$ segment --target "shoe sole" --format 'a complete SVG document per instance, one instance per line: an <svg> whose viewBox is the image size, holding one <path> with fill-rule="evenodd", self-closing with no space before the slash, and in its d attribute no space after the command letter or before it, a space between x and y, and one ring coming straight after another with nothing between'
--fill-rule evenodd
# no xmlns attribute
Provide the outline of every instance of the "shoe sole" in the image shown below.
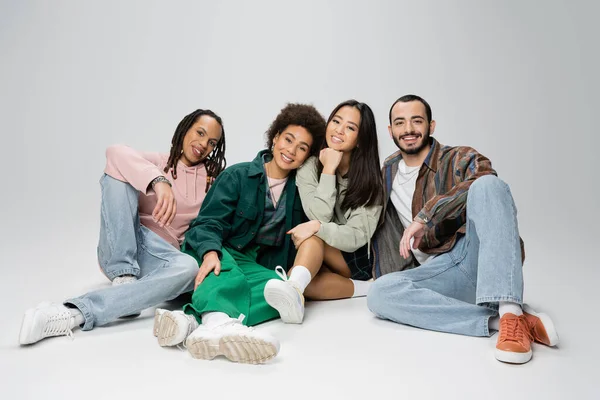
<svg viewBox="0 0 600 400"><path fill-rule="evenodd" d="M163 347L169 347L179 345L185 341L186 337L184 337L178 341L177 338L181 333L181 330L179 325L171 312L165 311L160 319L157 335L159 345Z"/></svg>
<svg viewBox="0 0 600 400"><path fill-rule="evenodd" d="M533 353L531 349L528 352L524 353L513 352L496 349L495 352L495 358L499 361L507 363L516 364L522 364L526 363L531 360Z"/></svg>
<svg viewBox="0 0 600 400"><path fill-rule="evenodd" d="M547 335L549 339L549 344L545 345L552 346L556 346L559 342L559 337L556 329L553 322L549 316L544 313L539 313L533 310L529 305L525 304L523 307L523 311L527 313L535 316L539 318L543 325Z"/></svg>
<svg viewBox="0 0 600 400"><path fill-rule="evenodd" d="M31 339L29 334L32 330L32 328L34 321L34 316L37 310L33 309L29 309L31 310L27 310L23 318L23 319L19 335L19 343L22 345L26 345L36 343L37 341Z"/></svg>
<svg viewBox="0 0 600 400"><path fill-rule="evenodd" d="M159 312L157 308L155 311L153 330L153 335L158 338L158 334L160 325L161 318L164 313L164 310L163 312Z"/></svg>
<svg viewBox="0 0 600 400"><path fill-rule="evenodd" d="M270 281L265 285L264 294L266 302L272 307L278 311L283 322L286 323L302 324L304 313L302 312L298 312L295 299L287 296L280 290L277 287L280 281L276 281L274 282Z"/></svg>
<svg viewBox="0 0 600 400"><path fill-rule="evenodd" d="M233 362L252 364L259 364L267 362L276 356L278 351L275 345L269 342L263 340L236 335L229 335L221 338L216 345L213 340L201 338L197 338L190 340L186 343L188 350L194 358L199 359L211 360L219 355L223 355Z"/></svg>

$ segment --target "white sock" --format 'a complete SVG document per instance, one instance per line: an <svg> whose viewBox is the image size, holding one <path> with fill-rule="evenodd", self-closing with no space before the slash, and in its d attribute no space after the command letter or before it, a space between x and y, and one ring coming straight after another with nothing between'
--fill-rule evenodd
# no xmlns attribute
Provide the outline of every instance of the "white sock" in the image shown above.
<svg viewBox="0 0 600 400"><path fill-rule="evenodd" d="M292 281L297 284L296 287L303 293L306 288L311 281L312 277L310 271L306 267L299 265L294 266L289 277L289 281Z"/></svg>
<svg viewBox="0 0 600 400"><path fill-rule="evenodd" d="M519 316L523 314L521 306L519 304L511 302L499 302L499 311L500 317L504 316L504 314L509 313L511 313L517 316Z"/></svg>
<svg viewBox="0 0 600 400"><path fill-rule="evenodd" d="M218 325L232 319L226 313L220 312L206 312L201 314L202 324L208 327L210 327Z"/></svg>
<svg viewBox="0 0 600 400"><path fill-rule="evenodd" d="M75 327L79 327L85 323L85 319L83 315L79 309L75 308L68 308L69 311L74 319L74 321L71 327L71 329Z"/></svg>
<svg viewBox="0 0 600 400"><path fill-rule="evenodd" d="M499 331L499 323L500 317L496 316L489 319L489 329Z"/></svg>
<svg viewBox="0 0 600 400"><path fill-rule="evenodd" d="M367 294L372 283L372 281L366 281L356 280L350 279L354 285L354 292L352 296L353 297L362 297L367 296Z"/></svg>

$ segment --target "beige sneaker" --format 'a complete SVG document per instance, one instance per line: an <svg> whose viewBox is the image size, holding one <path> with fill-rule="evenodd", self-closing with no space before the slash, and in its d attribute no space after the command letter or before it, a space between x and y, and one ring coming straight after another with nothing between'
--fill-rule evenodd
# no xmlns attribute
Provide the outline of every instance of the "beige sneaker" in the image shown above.
<svg viewBox="0 0 600 400"><path fill-rule="evenodd" d="M194 358L210 360L219 355L223 355L230 360L236 362L254 364L263 363L273 358L278 354L280 347L279 341L266 333L255 330L242 324L245 315L240 315L239 319L233 319L212 327L201 325L188 336L185 345Z"/></svg>
<svg viewBox="0 0 600 400"><path fill-rule="evenodd" d="M187 315L182 311L170 311L162 309L157 309L155 315L155 330L159 345L165 347L178 345L184 342L191 332L195 330L199 325L195 318L191 315ZM157 323L158 318L158 328L156 327Z"/></svg>

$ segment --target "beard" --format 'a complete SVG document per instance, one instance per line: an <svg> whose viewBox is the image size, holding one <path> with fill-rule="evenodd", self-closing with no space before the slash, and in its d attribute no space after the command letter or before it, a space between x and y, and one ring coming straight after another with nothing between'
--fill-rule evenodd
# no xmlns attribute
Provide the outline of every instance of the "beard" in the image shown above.
<svg viewBox="0 0 600 400"><path fill-rule="evenodd" d="M393 137L393 140L397 147L403 152L408 155L412 155L420 153L425 147L429 145L430 133L430 128L428 127L422 138L421 144L415 147L412 147L407 149L401 146L400 141L401 137L409 135L407 134L403 135L399 138ZM408 133L413 134L414 132Z"/></svg>

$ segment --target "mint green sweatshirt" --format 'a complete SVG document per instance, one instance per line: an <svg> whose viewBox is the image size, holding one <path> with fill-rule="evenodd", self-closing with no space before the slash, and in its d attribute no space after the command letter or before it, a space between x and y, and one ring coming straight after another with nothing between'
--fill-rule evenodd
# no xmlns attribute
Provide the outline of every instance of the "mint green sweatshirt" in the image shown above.
<svg viewBox="0 0 600 400"><path fill-rule="evenodd" d="M297 172L296 181L304 211L310 220L320 220L321 226L316 235L330 246L345 252L354 252L366 244L370 244L370 240L376 229L382 209L381 205L366 207L361 207L351 210L342 211L341 207L348 184L348 180L338 175L322 174L318 177L317 164L318 158L314 156L307 160Z"/></svg>

